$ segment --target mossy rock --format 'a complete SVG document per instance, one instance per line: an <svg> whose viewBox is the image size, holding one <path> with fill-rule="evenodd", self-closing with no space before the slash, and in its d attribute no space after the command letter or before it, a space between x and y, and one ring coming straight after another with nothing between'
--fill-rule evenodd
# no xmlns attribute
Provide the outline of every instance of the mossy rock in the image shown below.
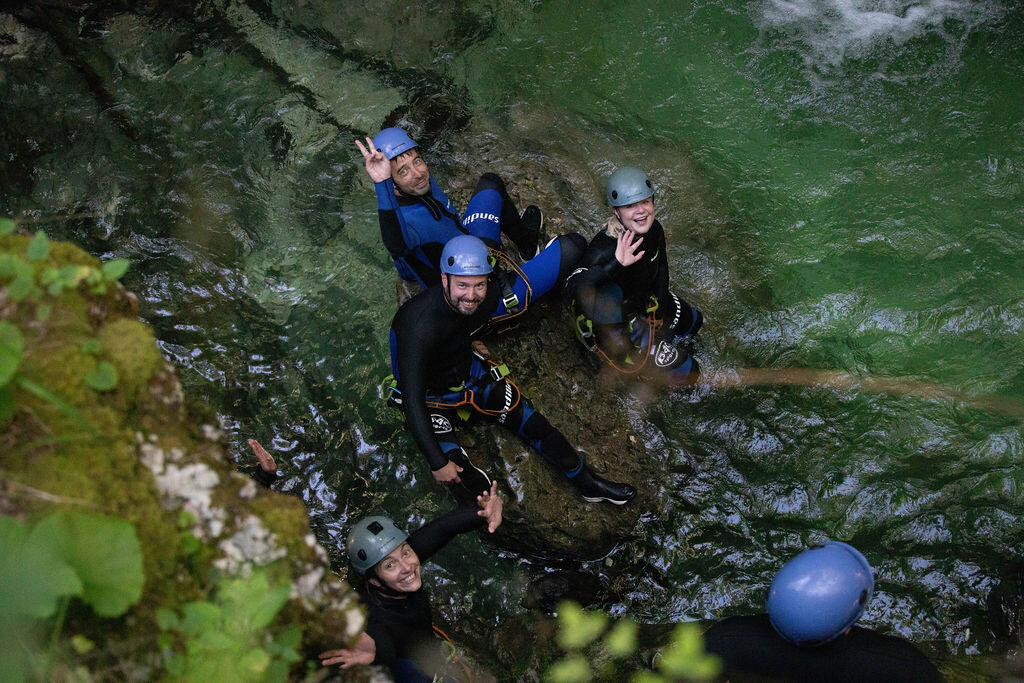
<svg viewBox="0 0 1024 683"><path fill-rule="evenodd" d="M290 584L292 596L271 627L280 630L293 623L305 631L302 649L310 656L328 646L342 646L362 629L363 610L346 584L329 572L326 553L313 539L302 500L263 489L239 473L226 455L217 426L203 422L213 411L191 412L176 376L161 356L150 328L136 318L133 297L113 282L98 293L83 285L52 296L43 293L15 302L7 294L7 281L0 277L0 319L18 326L25 341L23 357L14 384L14 414L0 426L0 511L31 521L61 508L83 509L125 519L134 526L142 549L146 580L141 601L119 620L101 620L86 609L72 607L65 631L83 634L103 646L85 655L63 647L61 655L90 669L152 670L163 665L156 614L161 607L177 612L190 601L208 598L220 579L263 570L276 585ZM101 262L71 245L53 242L46 259L34 263L37 269L73 264L98 269ZM104 361L116 369L116 385L97 389L88 377ZM14 234L0 239L0 250L24 256L29 238ZM43 386L46 395L26 390L25 386ZM42 319L37 312L43 303L51 309Z"/></svg>

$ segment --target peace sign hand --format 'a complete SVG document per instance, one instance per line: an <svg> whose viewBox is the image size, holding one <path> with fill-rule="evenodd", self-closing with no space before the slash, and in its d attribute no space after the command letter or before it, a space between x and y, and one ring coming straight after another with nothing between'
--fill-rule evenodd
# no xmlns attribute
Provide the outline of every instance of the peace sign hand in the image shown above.
<svg viewBox="0 0 1024 683"><path fill-rule="evenodd" d="M365 159L365 167L368 174L375 183L382 182L391 177L391 173L390 162L382 151L376 149L372 139L366 136L366 147L358 139L354 142Z"/></svg>

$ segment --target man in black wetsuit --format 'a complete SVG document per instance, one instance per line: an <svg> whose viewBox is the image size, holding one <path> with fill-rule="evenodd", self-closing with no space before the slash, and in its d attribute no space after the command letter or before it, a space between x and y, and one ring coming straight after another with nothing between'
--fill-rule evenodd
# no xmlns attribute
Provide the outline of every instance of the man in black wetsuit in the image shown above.
<svg viewBox="0 0 1024 683"><path fill-rule="evenodd" d="M845 543L830 542L825 545L806 550L783 566L770 587L766 614L725 619L704 634L705 650L722 658L725 678L734 681L751 680L857 682L943 681L934 665L912 643L855 626L871 597L874 585L871 567L861 553Z"/></svg>
<svg viewBox="0 0 1024 683"><path fill-rule="evenodd" d="M566 293L572 304L577 336L584 345L619 372L630 374L646 371L647 375L666 379L675 384L693 383L700 372L687 344L704 324L702 314L670 291L664 228L655 218L652 184L644 172L634 167L624 167L612 174L607 183L607 197L613 212L604 229L595 236L574 271L566 280Z"/></svg>
<svg viewBox="0 0 1024 683"><path fill-rule="evenodd" d="M477 237L461 235L446 243L441 257L442 281L405 303L394 317L390 331L391 362L396 384L390 398L404 410L407 426L421 452L426 456L436 482L461 483L474 495L491 487L490 477L470 462L465 451L453 439L454 425L459 409L493 419L525 439L533 449L560 469L588 502L605 501L623 505L635 496L636 490L630 485L607 481L592 471L565 437L531 406L508 377L507 367L490 362L473 351L473 333L486 324L499 301L487 280L491 270L487 247Z"/></svg>
<svg viewBox="0 0 1024 683"><path fill-rule="evenodd" d="M368 606L367 626L354 647L327 651L319 655L324 666L340 665L344 669L359 665L374 664L389 667L397 683L432 681L435 674L444 675L447 666L434 633L429 594L422 586L421 565L459 534L481 528L485 525L492 534L501 523L502 503L495 486L477 498L479 508L459 508L427 524L409 536L388 517L374 516L363 519L353 527L346 544L348 557L355 570L366 578L364 597Z"/></svg>

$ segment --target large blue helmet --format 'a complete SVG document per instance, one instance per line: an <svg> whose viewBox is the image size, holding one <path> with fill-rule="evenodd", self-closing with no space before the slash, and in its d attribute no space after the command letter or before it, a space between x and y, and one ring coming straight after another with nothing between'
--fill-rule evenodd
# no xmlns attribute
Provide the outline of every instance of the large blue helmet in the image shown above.
<svg viewBox="0 0 1024 683"><path fill-rule="evenodd" d="M470 235L460 235L453 238L446 243L443 249L440 266L441 272L451 275L464 276L486 275L493 271L488 249L484 242L477 237Z"/></svg>
<svg viewBox="0 0 1024 683"><path fill-rule="evenodd" d="M623 167L614 172L608 179L606 190L608 203L614 207L626 206L651 197L654 192L652 183L643 171L634 167Z"/></svg>
<svg viewBox="0 0 1024 683"><path fill-rule="evenodd" d="M387 159L391 160L413 148L417 147L417 144L402 128L392 127L381 130L374 138L373 143L376 148L384 153Z"/></svg>
<svg viewBox="0 0 1024 683"><path fill-rule="evenodd" d="M348 537L346 545L348 557L353 566L359 574L363 575L399 546L408 538L408 534L397 526L393 520L385 516L372 516L363 519L355 524Z"/></svg>
<svg viewBox="0 0 1024 683"><path fill-rule="evenodd" d="M842 634L859 619L872 595L874 584L871 567L862 554L848 544L833 541L821 546L805 550L783 566L771 584L766 606L773 628L786 640L798 646L814 646L829 642Z"/></svg>

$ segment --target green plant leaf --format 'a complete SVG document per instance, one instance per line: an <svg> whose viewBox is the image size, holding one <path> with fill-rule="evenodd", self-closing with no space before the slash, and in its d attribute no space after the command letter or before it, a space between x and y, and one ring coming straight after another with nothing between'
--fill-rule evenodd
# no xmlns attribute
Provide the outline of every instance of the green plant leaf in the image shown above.
<svg viewBox="0 0 1024 683"><path fill-rule="evenodd" d="M145 578L141 548L134 527L123 519L79 512L59 512L45 519L36 527L36 531L48 534L58 548L62 559L75 570L83 585L82 599L101 616L119 616L140 600Z"/></svg>
<svg viewBox="0 0 1024 683"><path fill-rule="evenodd" d="M8 322L0 321L0 387L8 384L17 372L23 356L24 346L24 341L19 328Z"/></svg>
<svg viewBox="0 0 1024 683"><path fill-rule="evenodd" d="M39 322L44 322L49 319L52 312L52 306L48 304L39 304L36 309L36 320Z"/></svg>
<svg viewBox="0 0 1024 683"><path fill-rule="evenodd" d="M79 348L82 353L93 355L99 355L102 351L102 344L98 339L90 338L82 342Z"/></svg>
<svg viewBox="0 0 1024 683"><path fill-rule="evenodd" d="M219 606L207 601L196 601L185 605L182 610L183 616L181 623L181 631L187 635L194 636L205 630L217 628L223 611Z"/></svg>
<svg viewBox="0 0 1024 683"><path fill-rule="evenodd" d="M608 634L606 634L604 641L609 651L614 657L621 658L625 657L635 652L637 648L637 643L638 625L634 622L628 619L624 619L616 624Z"/></svg>
<svg viewBox="0 0 1024 683"><path fill-rule="evenodd" d="M564 601L558 605L559 619L559 629L556 639L560 647L567 650L575 650L583 648L597 638L603 631L607 623L607 617L604 613L588 612L581 609L578 604L568 601Z"/></svg>
<svg viewBox="0 0 1024 683"><path fill-rule="evenodd" d="M30 274L19 273L10 284L8 287L8 294L11 299L16 302L20 302L30 295L35 289L35 285L34 276Z"/></svg>
<svg viewBox="0 0 1024 683"><path fill-rule="evenodd" d="M554 664L548 669L545 680L554 683L579 683L591 680L592 676L588 661L583 655L575 654Z"/></svg>
<svg viewBox="0 0 1024 683"><path fill-rule="evenodd" d="M4 252L0 254L0 277L13 277L17 272L17 268L18 260L12 253Z"/></svg>
<svg viewBox="0 0 1024 683"><path fill-rule="evenodd" d="M127 259L113 259L102 264L102 271L104 278L108 281L115 281L122 277L127 271L131 262Z"/></svg>
<svg viewBox="0 0 1024 683"><path fill-rule="evenodd" d="M7 218L0 218L0 237L5 236L11 234L15 231L16 227L14 220Z"/></svg>
<svg viewBox="0 0 1024 683"><path fill-rule="evenodd" d="M85 654L91 651L95 648L95 644L88 638L80 634L75 634L70 640L73 649L80 654Z"/></svg>
<svg viewBox="0 0 1024 683"><path fill-rule="evenodd" d="M11 517L0 515L0 547L3 551L0 555L0 613L14 617L27 617L46 618L55 614L58 599L70 595L79 595L84 587L72 568L62 561L58 549L51 538L38 532L40 524L30 531L26 525Z"/></svg>
<svg viewBox="0 0 1024 683"><path fill-rule="evenodd" d="M48 257L50 248L49 240L43 231L39 230L30 241L28 245L26 255L31 260L43 260Z"/></svg>
<svg viewBox="0 0 1024 683"><path fill-rule="evenodd" d="M176 612L170 609L161 607L157 609L156 618L157 624L160 629L165 631L168 630L177 629L180 624L180 620Z"/></svg>
<svg viewBox="0 0 1024 683"><path fill-rule="evenodd" d="M97 391L107 391L116 387L119 379L116 369L113 365L106 361L100 361L94 370L85 377L86 384Z"/></svg>
<svg viewBox="0 0 1024 683"><path fill-rule="evenodd" d="M261 674L266 670L270 663L270 657L267 652L260 648L253 648L244 654L239 661L238 665L241 670L253 674Z"/></svg>
<svg viewBox="0 0 1024 683"><path fill-rule="evenodd" d="M48 295L52 297L56 297L64 290L64 285L60 280L51 282L48 286L46 290Z"/></svg>
<svg viewBox="0 0 1024 683"><path fill-rule="evenodd" d="M659 661L659 669L669 676L696 679L714 678L721 671L721 662L716 656L705 654L701 629L695 623L679 623L674 630L671 641L662 651L662 657Z"/></svg>
<svg viewBox="0 0 1024 683"><path fill-rule="evenodd" d="M72 264L63 266L59 269L59 278L66 286L75 287L88 279L90 275L96 272L92 267L84 265L78 265Z"/></svg>
<svg viewBox="0 0 1024 683"><path fill-rule="evenodd" d="M226 619L242 633L263 629L270 623L289 597L291 589L290 583L270 589L265 572L257 572L247 580L236 580L228 581L221 587L218 600L224 607Z"/></svg>

